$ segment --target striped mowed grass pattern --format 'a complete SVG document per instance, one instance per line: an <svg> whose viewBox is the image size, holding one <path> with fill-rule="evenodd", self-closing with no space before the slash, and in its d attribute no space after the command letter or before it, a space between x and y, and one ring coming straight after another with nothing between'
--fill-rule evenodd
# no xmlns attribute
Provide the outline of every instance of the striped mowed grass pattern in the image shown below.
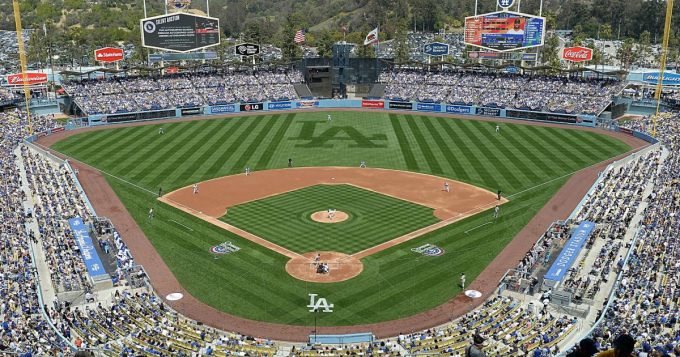
<svg viewBox="0 0 680 357"><path fill-rule="evenodd" d="M501 188L505 194L511 194L574 171L625 151L627 146L614 138L590 132L501 123L501 133L494 133L495 123L409 114L392 114L357 112L333 112L333 124L326 124L323 113L313 112L249 116L221 119L122 128L92 132L59 142L54 148L87 162L100 169L155 191L161 186L167 191L208 179L243 172L247 166L253 171L286 167L288 157L293 158L295 166L357 166L363 159L371 167L409 170L447 177L480 186L493 191ZM371 140L383 147L359 148L345 130L339 130L319 147L303 146L311 141L300 137L321 137L332 127L351 128L369 140L374 135L384 136L385 140ZM310 134L304 122L318 121ZM157 135L159 125L164 128L165 134Z"/></svg>
<svg viewBox="0 0 680 357"><path fill-rule="evenodd" d="M290 250L301 254L317 251L334 251L351 254L361 251L440 221L434 216L431 208L348 185L317 185L230 207L221 220ZM346 221L337 223L321 223L312 221L309 217L312 213L334 209L347 213L349 217Z"/></svg>
<svg viewBox="0 0 680 357"><path fill-rule="evenodd" d="M492 220L490 212L484 212L362 259L364 270L360 276L338 284L313 284L294 279L285 272L286 257L157 201L155 195L106 175L108 181L155 248L186 290L210 306L245 318L289 324L314 325L313 315L307 311L308 293L317 293L336 305L335 312L318 319L319 326L346 325L384 321L409 316L437 306L461 292L458 279L463 271L471 282L545 204L566 181L566 177L529 191L525 190L627 151L629 147L616 139L591 132L503 123L499 134L494 132L496 123L419 115L414 113L332 112L332 124L326 123L327 111L254 115L221 119L107 129L75 135L54 145L54 149L154 192L161 186L165 192L212 178L239 173L249 166L253 171L285 167L290 156L296 166L357 166L362 159L371 167L416 171L464 181L494 191L500 187L506 196L516 193L501 209L499 218L482 228L465 233L469 229ZM208 248L229 240L243 249L237 253L214 259ZM433 243L447 252L440 257L426 258L413 253L410 248ZM193 232L168 222L171 219L191 227ZM147 220L149 207L153 208L157 219ZM166 134L157 135L159 125L164 128ZM367 140L377 145L360 147Z"/></svg>

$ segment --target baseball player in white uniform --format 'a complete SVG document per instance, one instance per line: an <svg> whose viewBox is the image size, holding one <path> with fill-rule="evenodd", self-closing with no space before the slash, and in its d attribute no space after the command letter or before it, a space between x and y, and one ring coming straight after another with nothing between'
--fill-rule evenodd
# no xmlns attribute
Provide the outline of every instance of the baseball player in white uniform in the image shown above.
<svg viewBox="0 0 680 357"><path fill-rule="evenodd" d="M193 194L198 194L199 192L197 184L194 184L193 187Z"/></svg>
<svg viewBox="0 0 680 357"><path fill-rule="evenodd" d="M365 161L362 160L360 163L360 168L366 168L366 164Z"/></svg>
<svg viewBox="0 0 680 357"><path fill-rule="evenodd" d="M330 114L328 114L327 118L327 122L330 123L332 119Z"/></svg>
<svg viewBox="0 0 680 357"><path fill-rule="evenodd" d="M160 127L159 130L158 134L159 132L159 134L163 134L164 132L162 127Z"/></svg>
<svg viewBox="0 0 680 357"><path fill-rule="evenodd" d="M445 185L445 190L448 194L450 191L450 190L448 182L445 182L444 187Z"/></svg>
<svg viewBox="0 0 680 357"><path fill-rule="evenodd" d="M149 212L149 219L153 219L154 218L153 213L153 208L151 208Z"/></svg>
<svg viewBox="0 0 680 357"><path fill-rule="evenodd" d="M496 125L495 129L496 133L499 133L500 127L499 125Z"/></svg>
<svg viewBox="0 0 680 357"><path fill-rule="evenodd" d="M494 212L494 218L497 218L498 216L499 208L498 204L496 207L495 205Z"/></svg>
<svg viewBox="0 0 680 357"><path fill-rule="evenodd" d="M249 176L250 174L250 168L248 167L246 167L245 172L246 176Z"/></svg>

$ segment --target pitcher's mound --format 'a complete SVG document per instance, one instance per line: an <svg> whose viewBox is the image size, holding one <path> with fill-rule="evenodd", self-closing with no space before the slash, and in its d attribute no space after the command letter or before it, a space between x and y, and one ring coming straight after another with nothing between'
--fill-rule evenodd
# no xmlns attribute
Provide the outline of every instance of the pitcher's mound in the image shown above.
<svg viewBox="0 0 680 357"><path fill-rule="evenodd" d="M329 218L328 211L319 211L311 214L311 219L317 222L324 223L338 223L346 220L349 218L348 214L337 210L332 219Z"/></svg>
<svg viewBox="0 0 680 357"><path fill-rule="evenodd" d="M343 253L322 251L323 252L312 252L306 253L302 256L290 260L286 265L286 271L292 276L300 280L319 283L333 283L348 280L360 274L363 270L363 265L360 260ZM329 269L327 273L322 273L318 272L318 267L314 262L317 254L320 254L319 261L320 264L326 263Z"/></svg>

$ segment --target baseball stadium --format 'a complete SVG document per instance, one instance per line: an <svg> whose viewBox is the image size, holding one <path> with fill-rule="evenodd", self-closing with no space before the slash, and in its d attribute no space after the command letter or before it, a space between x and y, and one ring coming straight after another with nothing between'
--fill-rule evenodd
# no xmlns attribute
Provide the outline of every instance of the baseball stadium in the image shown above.
<svg viewBox="0 0 680 357"><path fill-rule="evenodd" d="M27 32L20 20L31 21L49 5L13 0L11 42L17 44L16 66L0 87L3 228L0 255L0 354L10 356L330 356L353 355L406 356L680 356L678 200L679 150L676 72L667 69L669 14L656 67L599 66L607 51L585 47L575 32L555 30L551 10L532 12L509 0L499 0L495 12L461 16L458 32L401 31L398 25L365 26L347 35L345 25L324 56L312 18L298 24L288 14L279 39L227 37L232 25L219 4L171 0L131 5L137 12L127 29L136 42L115 41L104 47L91 35L80 42L89 51L74 63L60 64L52 53L41 63L34 36L50 38L48 26ZM558 43L562 63L548 60L551 43ZM97 2L89 13L110 10ZM403 45L412 56L403 60Z"/></svg>

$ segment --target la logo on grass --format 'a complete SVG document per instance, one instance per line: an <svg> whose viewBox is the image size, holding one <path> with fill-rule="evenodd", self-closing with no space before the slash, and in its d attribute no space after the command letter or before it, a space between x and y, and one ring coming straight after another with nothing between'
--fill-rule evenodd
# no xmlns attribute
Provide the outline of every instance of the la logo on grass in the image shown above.
<svg viewBox="0 0 680 357"><path fill-rule="evenodd" d="M327 300L324 298L317 298L315 303L315 297L319 295L317 294L309 294L310 298L310 303L307 307L312 308L308 311L313 312L320 310L322 308L323 308L323 312L333 312L332 308L334 307L334 304L328 304Z"/></svg>
<svg viewBox="0 0 680 357"><path fill-rule="evenodd" d="M298 136L289 138L291 140L307 141L307 143L296 144L296 147L315 148L334 148L333 141L353 141L354 143L348 146L352 148L386 148L387 144L379 144L374 142L386 141L388 137L384 134L374 134L370 136L364 135L355 128L351 126L331 126L322 132L317 136L314 135L318 125L328 126L327 121L299 121L302 125Z"/></svg>

